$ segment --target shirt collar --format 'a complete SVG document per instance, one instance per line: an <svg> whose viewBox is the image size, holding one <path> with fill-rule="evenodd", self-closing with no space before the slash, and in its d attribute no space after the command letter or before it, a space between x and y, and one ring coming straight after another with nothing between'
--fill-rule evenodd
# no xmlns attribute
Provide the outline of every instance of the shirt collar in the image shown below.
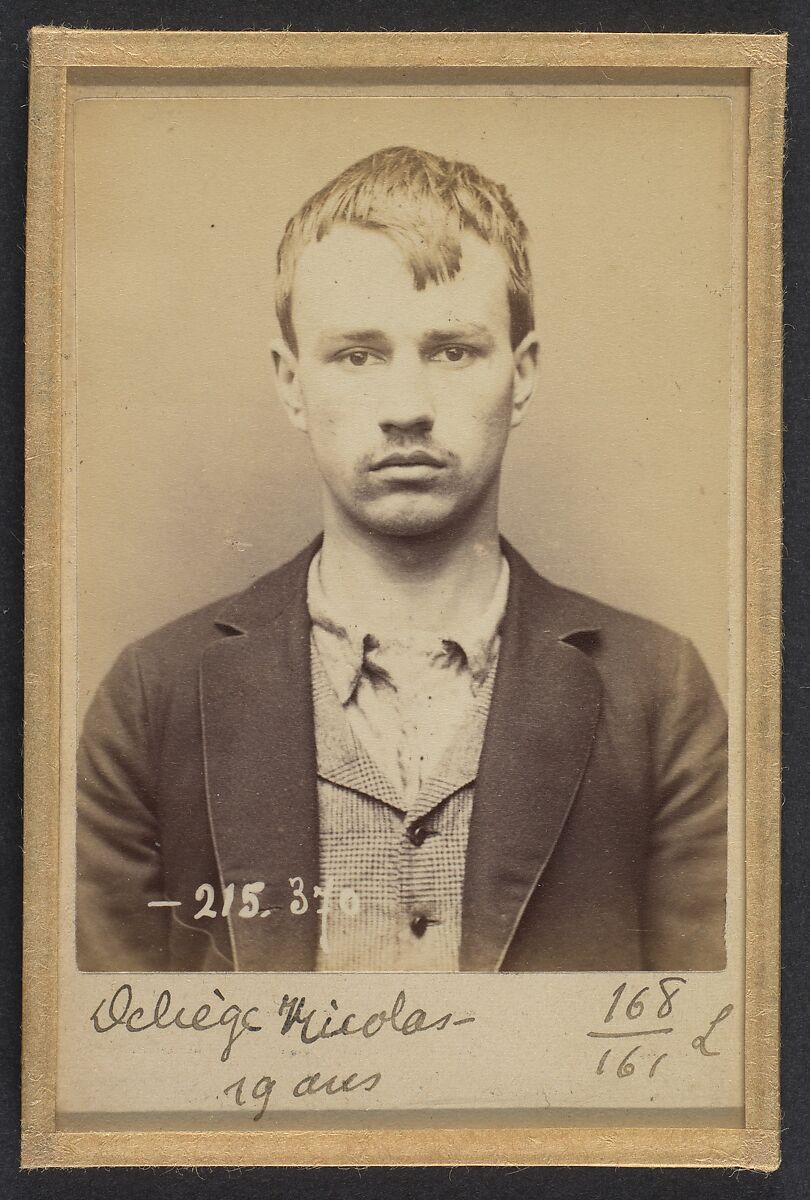
<svg viewBox="0 0 810 1200"><path fill-rule="evenodd" d="M310 563L307 582L307 605L325 668L342 704L346 704L352 698L363 671L367 651L383 642L388 631L373 633L354 622L344 613L339 613L331 603L324 590L320 575L320 551ZM473 620L454 627L449 625L444 634L437 634L437 640L449 651L460 650L476 691L485 682L497 653L499 636L508 598L510 572L507 560L502 555L499 575L493 595L485 611Z"/></svg>

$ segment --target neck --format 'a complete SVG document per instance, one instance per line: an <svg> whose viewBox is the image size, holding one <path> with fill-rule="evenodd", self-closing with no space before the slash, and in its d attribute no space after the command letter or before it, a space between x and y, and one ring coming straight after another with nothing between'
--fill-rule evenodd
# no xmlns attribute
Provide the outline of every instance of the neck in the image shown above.
<svg viewBox="0 0 810 1200"><path fill-rule="evenodd" d="M500 570L501 555L496 511L476 513L465 527L421 537L395 537L374 534L345 522L336 512L327 510L320 567L323 590L340 611L351 613L353 622L369 630L401 631L416 629L440 632L447 626L463 624L476 619L492 600Z"/></svg>

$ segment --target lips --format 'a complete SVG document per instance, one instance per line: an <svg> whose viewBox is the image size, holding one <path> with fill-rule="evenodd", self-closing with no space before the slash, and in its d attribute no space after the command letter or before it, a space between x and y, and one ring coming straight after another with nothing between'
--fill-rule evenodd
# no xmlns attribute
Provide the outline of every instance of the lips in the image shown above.
<svg viewBox="0 0 810 1200"><path fill-rule="evenodd" d="M372 465L371 470L381 470L392 467L414 467L423 466L437 468L441 468L446 465L443 461L423 451L415 451L408 453L398 452L390 454L379 460Z"/></svg>

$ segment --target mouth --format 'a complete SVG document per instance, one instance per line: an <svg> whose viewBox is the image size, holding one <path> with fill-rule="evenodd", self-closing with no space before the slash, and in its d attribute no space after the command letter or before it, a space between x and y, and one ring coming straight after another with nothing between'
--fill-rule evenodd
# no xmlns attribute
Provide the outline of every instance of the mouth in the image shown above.
<svg viewBox="0 0 810 1200"><path fill-rule="evenodd" d="M374 471L381 471L391 469L400 471L417 468L442 469L445 465L444 461L423 451L415 451L408 453L392 453L374 463L370 469Z"/></svg>

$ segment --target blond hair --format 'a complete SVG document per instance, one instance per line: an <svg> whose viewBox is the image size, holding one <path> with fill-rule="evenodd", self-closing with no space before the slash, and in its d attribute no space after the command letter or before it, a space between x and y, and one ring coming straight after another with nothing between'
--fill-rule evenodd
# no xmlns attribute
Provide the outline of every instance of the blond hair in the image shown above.
<svg viewBox="0 0 810 1200"><path fill-rule="evenodd" d="M276 312L283 337L293 351L298 351L292 319L292 284L298 259L306 244L323 239L337 224L350 224L386 233L400 247L412 272L416 289L454 278L461 266L460 234L467 229L504 250L509 270L508 293L511 341L514 348L534 326L531 274L527 248L528 232L505 187L485 177L475 166L402 145L379 150L350 166L309 199L288 222L277 252Z"/></svg>

